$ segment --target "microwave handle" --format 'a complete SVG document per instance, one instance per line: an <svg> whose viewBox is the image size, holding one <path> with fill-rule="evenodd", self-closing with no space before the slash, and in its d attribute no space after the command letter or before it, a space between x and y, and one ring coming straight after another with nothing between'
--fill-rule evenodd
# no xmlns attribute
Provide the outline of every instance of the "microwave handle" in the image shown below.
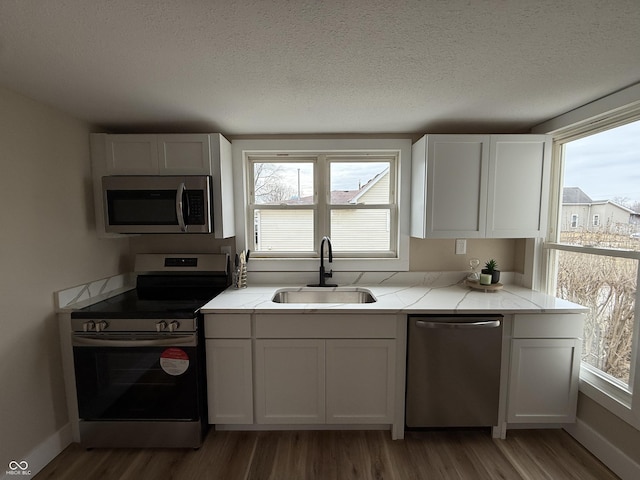
<svg viewBox="0 0 640 480"><path fill-rule="evenodd" d="M182 232L186 232L187 228L185 222L183 211L183 200L184 192L186 189L184 182L181 182L177 189L176 196L176 213L179 225Z"/></svg>

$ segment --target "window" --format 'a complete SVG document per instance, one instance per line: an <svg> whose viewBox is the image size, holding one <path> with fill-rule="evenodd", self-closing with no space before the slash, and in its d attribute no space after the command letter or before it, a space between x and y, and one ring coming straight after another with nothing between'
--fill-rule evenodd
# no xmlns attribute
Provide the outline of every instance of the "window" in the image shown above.
<svg viewBox="0 0 640 480"><path fill-rule="evenodd" d="M553 243L547 245L550 256L552 292L560 297L590 307L590 312L586 318L583 343L581 377L592 396L635 424L640 422L640 390L638 331L640 314L636 314L637 290L640 255L640 243L635 236L640 208L640 187L637 164L640 153L640 120L595 133L583 132L578 137L568 137L557 142L556 152L560 167L558 225ZM577 229L579 214L592 218L592 224ZM563 220L570 217L569 229Z"/></svg>
<svg viewBox="0 0 640 480"><path fill-rule="evenodd" d="M277 158L261 158L250 159L249 171L250 199L249 203L250 207L248 218L252 219L254 244L249 246L256 254L288 252L309 252L314 250L314 227L317 210L314 194L315 189L314 176L314 159L304 159L294 158L284 161Z"/></svg>
<svg viewBox="0 0 640 480"><path fill-rule="evenodd" d="M578 222L579 216L576 214L572 214L571 217L571 228L577 228L578 226Z"/></svg>
<svg viewBox="0 0 640 480"><path fill-rule="evenodd" d="M319 241L325 234L332 239L334 256L349 256L388 257L396 255L396 236L392 234L396 216L395 185L396 158L392 156L357 155L349 156L335 156L322 154L306 157L292 156L282 153L277 156L266 156L256 155L248 157L249 217L254 220L250 224L254 230L250 237L255 239L254 244L248 246L256 256L287 257L315 255Z"/></svg>
<svg viewBox="0 0 640 480"><path fill-rule="evenodd" d="M393 140L281 140L264 140L241 140L233 143L234 162L243 166L244 178L241 187L236 183L236 205L245 205L242 215L236 214L237 225L243 225L236 237L237 249L251 249L252 271L317 271L320 242L325 235L331 238L334 260L331 268L335 271L400 271L408 269L409 176L411 139Z"/></svg>

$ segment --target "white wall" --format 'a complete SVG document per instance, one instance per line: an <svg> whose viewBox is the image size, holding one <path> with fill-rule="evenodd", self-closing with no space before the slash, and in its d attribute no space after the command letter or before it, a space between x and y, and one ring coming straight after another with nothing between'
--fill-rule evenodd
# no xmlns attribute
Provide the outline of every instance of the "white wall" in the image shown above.
<svg viewBox="0 0 640 480"><path fill-rule="evenodd" d="M9 462L27 460L30 453L67 424L66 402L62 377L58 329L53 303L53 292L91 280L125 271L123 260L128 252L128 239L98 240L94 232L92 199L90 189L89 126L44 105L0 88L0 403L0 473L4 473Z"/></svg>

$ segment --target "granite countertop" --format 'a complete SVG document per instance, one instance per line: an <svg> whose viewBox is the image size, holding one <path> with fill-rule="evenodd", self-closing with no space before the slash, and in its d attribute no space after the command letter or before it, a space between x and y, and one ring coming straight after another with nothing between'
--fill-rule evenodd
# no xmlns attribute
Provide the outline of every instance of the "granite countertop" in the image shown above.
<svg viewBox="0 0 640 480"><path fill-rule="evenodd" d="M206 304L201 311L205 313L307 313L328 311L346 313L401 313L405 314L430 313L438 314L465 313L493 313L497 312L505 314L522 313L583 313L589 310L579 305L519 286L506 284L501 290L493 292L474 290L464 285L464 281L425 281L405 281L368 283L360 281L340 288L365 288L371 291L377 300L373 303L363 304L286 304L276 303L271 300L275 292L283 288L300 288L300 285L275 284L250 286L245 289L236 289L230 288Z"/></svg>

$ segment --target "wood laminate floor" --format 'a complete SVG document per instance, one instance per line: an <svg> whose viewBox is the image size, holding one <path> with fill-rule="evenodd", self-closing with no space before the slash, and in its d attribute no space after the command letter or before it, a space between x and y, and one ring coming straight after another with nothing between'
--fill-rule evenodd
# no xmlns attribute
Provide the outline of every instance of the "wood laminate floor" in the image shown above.
<svg viewBox="0 0 640 480"><path fill-rule="evenodd" d="M36 480L119 480L266 479L281 480L316 479L320 480L379 479L407 480L412 479L554 479L617 479L615 475L563 430L510 430L506 440L494 440L486 430L448 430L423 432L407 432L405 440L392 441L388 431L314 431L232 432L210 431L202 448L198 450L166 449L98 449L87 451L75 443L68 447L36 476Z"/></svg>

